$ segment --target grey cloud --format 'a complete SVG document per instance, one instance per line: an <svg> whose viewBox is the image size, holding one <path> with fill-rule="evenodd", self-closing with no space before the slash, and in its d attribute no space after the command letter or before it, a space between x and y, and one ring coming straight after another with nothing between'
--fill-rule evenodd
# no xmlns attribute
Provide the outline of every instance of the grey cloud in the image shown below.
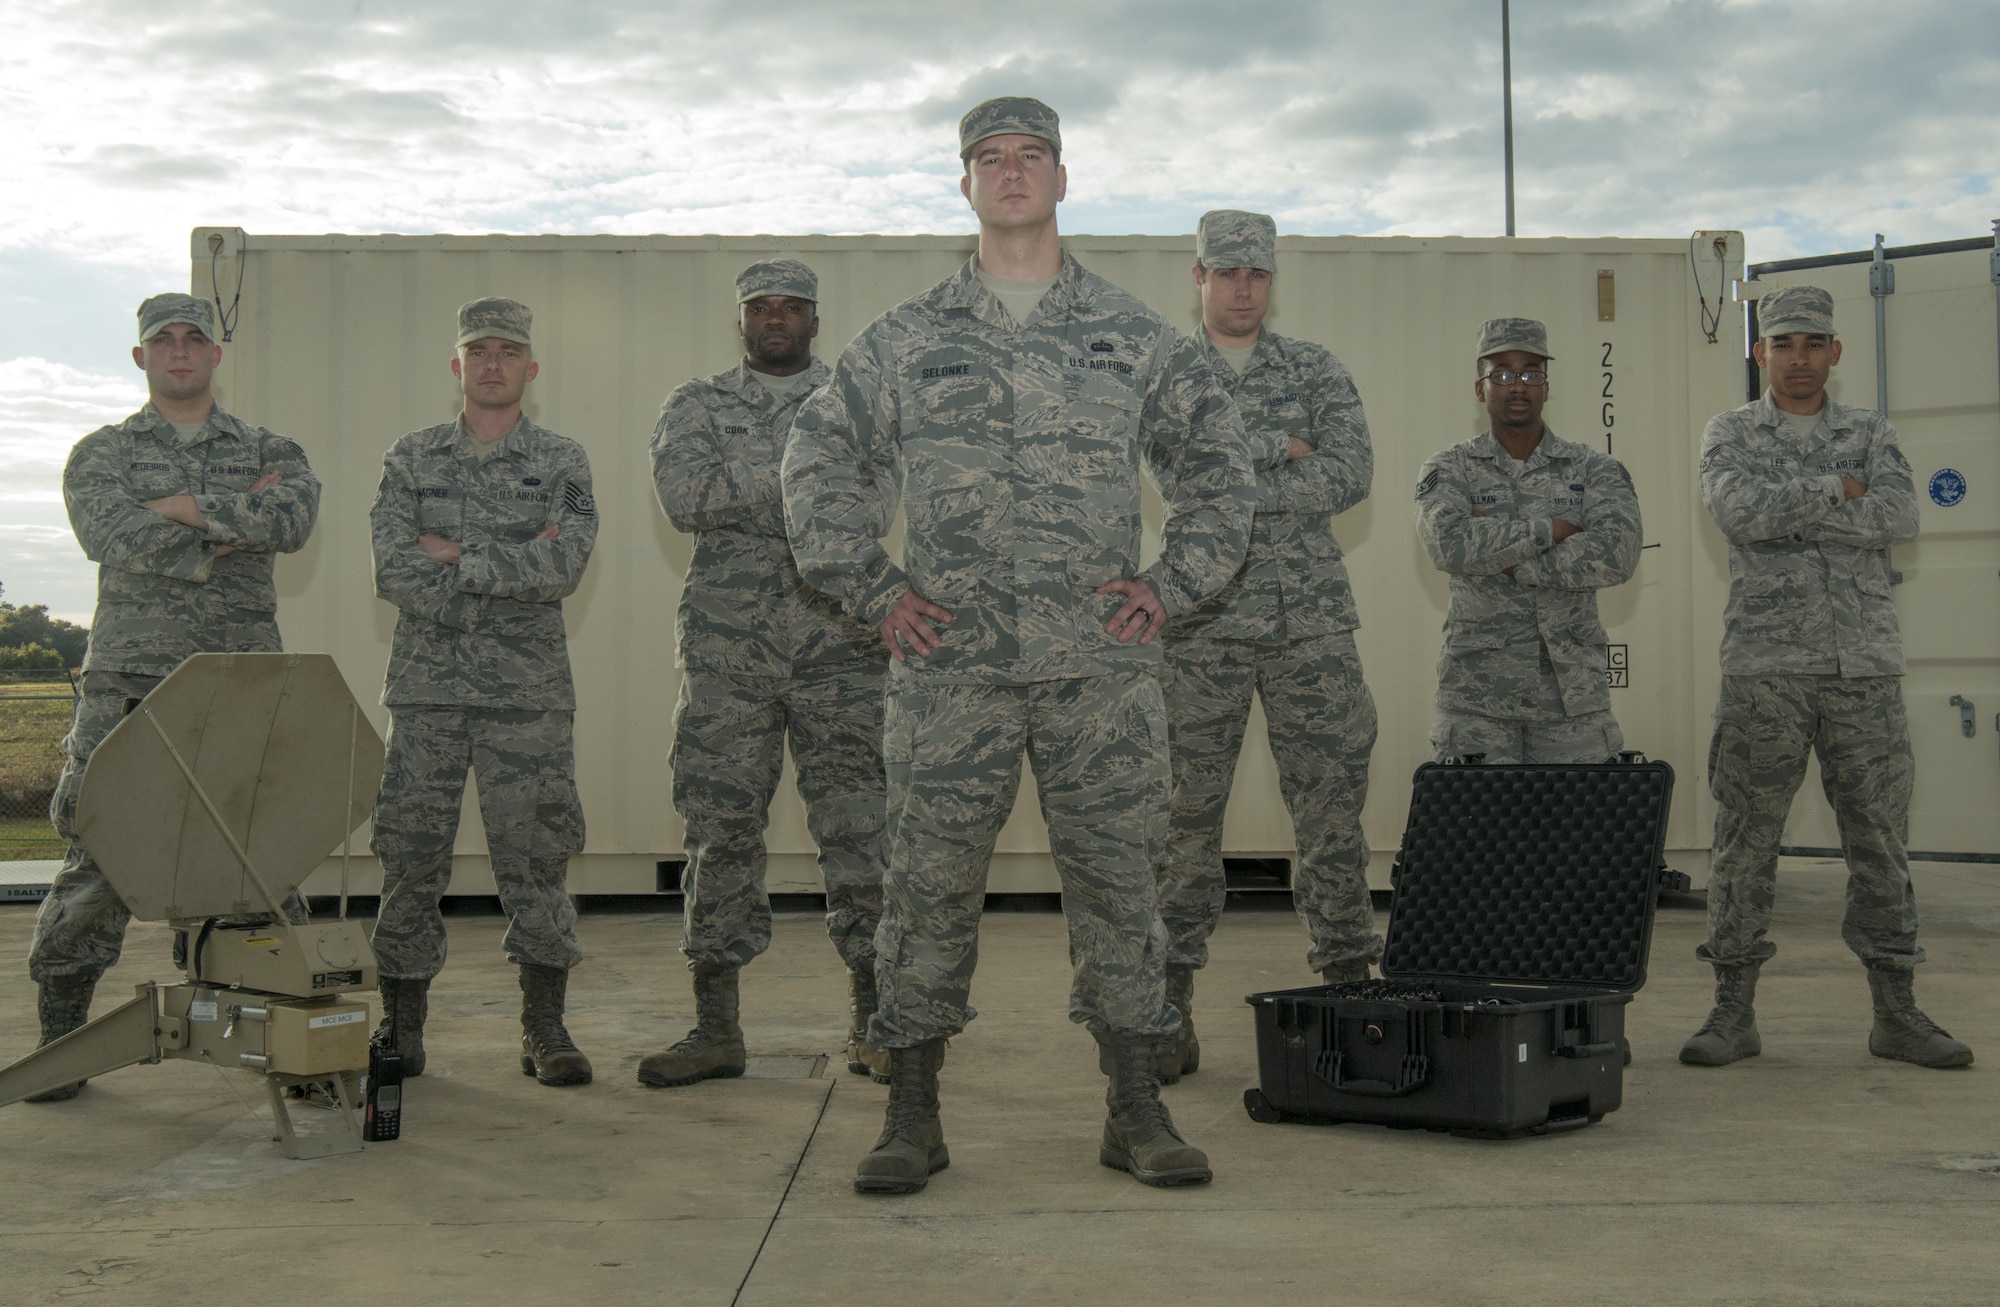
<svg viewBox="0 0 2000 1307"><path fill-rule="evenodd" d="M85 172L100 182L146 187L189 186L230 179L236 167L230 160L213 154L197 153L174 153L139 144L118 144L91 150L85 157L64 161L60 167Z"/></svg>
<svg viewBox="0 0 2000 1307"><path fill-rule="evenodd" d="M912 117L924 129L953 128L965 111L990 98L1009 95L1032 96L1052 106L1067 124L1103 114L1118 102L1117 84L1074 60L1016 56L998 64L978 69L958 84L951 92L925 100L912 109ZM948 130L941 135L946 147L955 153L956 138Z"/></svg>
<svg viewBox="0 0 2000 1307"><path fill-rule="evenodd" d="M310 74L271 82L246 97L242 107L253 116L283 124L316 123L345 132L360 131L377 132L457 130L468 126L467 117L437 92L422 90L387 91L345 83L325 74Z"/></svg>

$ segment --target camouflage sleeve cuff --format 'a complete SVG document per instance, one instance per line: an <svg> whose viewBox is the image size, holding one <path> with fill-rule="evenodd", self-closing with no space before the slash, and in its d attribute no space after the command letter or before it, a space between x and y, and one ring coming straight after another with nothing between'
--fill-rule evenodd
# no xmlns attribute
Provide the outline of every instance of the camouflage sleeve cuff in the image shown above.
<svg viewBox="0 0 2000 1307"><path fill-rule="evenodd" d="M189 532L186 543L157 555L157 565L152 570L158 574L184 580L206 583L210 578L215 560L214 544L227 542L210 542L197 533Z"/></svg>
<svg viewBox="0 0 2000 1307"><path fill-rule="evenodd" d="M461 544L459 559L453 570L453 589L460 592L475 593L485 593L489 591L492 580L491 571L478 547L469 543Z"/></svg>
<svg viewBox="0 0 2000 1307"><path fill-rule="evenodd" d="M860 591L849 605L849 611L859 623L870 628L877 627L886 620L907 591L912 588L909 578L898 566L884 560L882 577Z"/></svg>
<svg viewBox="0 0 2000 1307"><path fill-rule="evenodd" d="M1155 569L1149 569L1140 573L1133 579L1141 581L1148 585L1159 600L1165 616L1169 618L1174 617L1191 605L1186 598L1175 589L1164 582Z"/></svg>
<svg viewBox="0 0 2000 1307"><path fill-rule="evenodd" d="M245 507L238 496L204 494L194 498L197 510L208 525L206 536L212 544L227 544L239 550L257 547L257 542L244 533L238 510Z"/></svg>

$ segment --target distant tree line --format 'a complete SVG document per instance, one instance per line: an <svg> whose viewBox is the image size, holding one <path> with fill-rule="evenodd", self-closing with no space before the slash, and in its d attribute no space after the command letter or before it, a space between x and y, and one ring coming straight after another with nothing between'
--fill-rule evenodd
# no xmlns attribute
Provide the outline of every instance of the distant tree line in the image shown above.
<svg viewBox="0 0 2000 1307"><path fill-rule="evenodd" d="M64 671L81 666L87 646L88 629L49 615L44 604L18 606L0 600L0 672Z"/></svg>

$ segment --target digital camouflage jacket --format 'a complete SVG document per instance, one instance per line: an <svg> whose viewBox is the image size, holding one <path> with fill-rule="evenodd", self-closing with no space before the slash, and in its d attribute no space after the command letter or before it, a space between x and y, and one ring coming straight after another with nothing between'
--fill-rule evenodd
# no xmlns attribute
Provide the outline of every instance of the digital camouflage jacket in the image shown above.
<svg viewBox="0 0 2000 1307"><path fill-rule="evenodd" d="M321 487L299 445L283 436L239 420L216 405L198 433L185 440L150 402L128 419L89 434L73 448L63 475L64 498L75 534L86 556L99 564L98 597L84 669L164 677L192 653L274 651L281 647L276 622L275 555L303 548L317 518ZM149 500L191 494L210 529L201 532L142 507ZM275 471L280 483L250 494L252 484Z"/></svg>
<svg viewBox="0 0 2000 1307"><path fill-rule="evenodd" d="M1716 416L1707 424L1701 448L1700 475L1704 504L1729 545L1730 581L1721 654L1724 675L1837 674L1846 677L1901 675L1905 662L1891 591L1889 546L1915 539L1920 521L1912 475L1892 424L1873 410L1842 405L1828 397L1811 435L1800 444L1767 392L1759 400ZM1850 501L1843 496L1842 476L1868 484L1867 493Z"/></svg>
<svg viewBox="0 0 2000 1307"><path fill-rule="evenodd" d="M474 438L458 420L405 435L389 450L371 518L376 593L399 608L383 698L384 704L566 710L575 708L561 600L579 588L599 527L588 462L581 445L532 423L524 415L483 461ZM457 566L444 566L419 549L420 533L457 541L463 549ZM535 540L550 524L561 528L554 540Z"/></svg>
<svg viewBox="0 0 2000 1307"><path fill-rule="evenodd" d="M1225 584L1242 563L1256 490L1239 418L1198 346L1129 294L1087 271L1065 253L1060 275L1028 326L1016 326L977 277L975 257L951 278L882 315L846 347L830 382L807 401L794 422L783 470L788 530L804 579L838 598L863 626L878 626L909 586L955 614L937 651L906 666L914 674L996 685L1092 676L1159 659L1159 643L1121 645L1102 629L1124 599L1093 593L1104 582L1141 575L1141 469L1150 461L1173 465L1162 557L1145 576L1170 613L1183 612ZM893 562L879 538L900 484L907 526L903 565Z"/></svg>
<svg viewBox="0 0 2000 1307"><path fill-rule="evenodd" d="M1609 455L1559 438L1545 427L1542 440L1525 463L1512 459L1490 431L1439 452L1425 462L1416 489L1419 536L1434 566L1449 575L1450 601L1439 664L1438 708L1506 719L1532 719L1542 651L1554 666L1567 717L1608 710L1607 636L1597 614L1596 590L1628 581L1636 568L1642 544L1640 513L1634 489L1623 465ZM1559 544L1551 543L1557 517L1583 528Z"/></svg>
<svg viewBox="0 0 2000 1307"><path fill-rule="evenodd" d="M1168 629L1171 636L1262 641L1290 641L1355 629L1359 623L1346 567L1330 519L1366 499L1372 482L1373 454L1363 406L1350 374L1332 353L1313 343L1265 331L1261 333L1248 367L1240 377L1218 358L1204 333L1199 339L1216 375L1238 405L1257 477L1258 498L1244 565L1218 593L1175 618ZM1293 436L1314 447L1315 453L1286 461ZM1171 482L1171 462L1155 468L1164 485Z"/></svg>
<svg viewBox="0 0 2000 1307"><path fill-rule="evenodd" d="M809 392L826 383L832 370L814 358L796 395L782 401L743 364L708 378L683 382L666 399L650 446L655 486L662 506L674 527L695 537L694 548L677 615L677 665L746 676L789 677L794 668L885 658L878 634L859 626L831 597L803 584L785 532L780 466L793 416Z"/></svg>

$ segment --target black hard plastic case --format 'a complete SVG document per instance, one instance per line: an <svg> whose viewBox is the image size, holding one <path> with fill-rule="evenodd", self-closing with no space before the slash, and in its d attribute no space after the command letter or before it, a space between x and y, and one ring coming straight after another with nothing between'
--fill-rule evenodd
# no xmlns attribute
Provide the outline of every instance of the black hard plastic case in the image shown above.
<svg viewBox="0 0 2000 1307"><path fill-rule="evenodd" d="M1253 994L1261 1083L1245 1092L1246 1110L1257 1121L1362 1122L1496 1138L1549 1133L1595 1123L1622 1102L1624 1008L1644 981L1673 783L1673 770L1662 761L1596 765L1466 766L1426 764L1415 776L1410 815L1392 878L1392 904L1380 980Z"/></svg>

